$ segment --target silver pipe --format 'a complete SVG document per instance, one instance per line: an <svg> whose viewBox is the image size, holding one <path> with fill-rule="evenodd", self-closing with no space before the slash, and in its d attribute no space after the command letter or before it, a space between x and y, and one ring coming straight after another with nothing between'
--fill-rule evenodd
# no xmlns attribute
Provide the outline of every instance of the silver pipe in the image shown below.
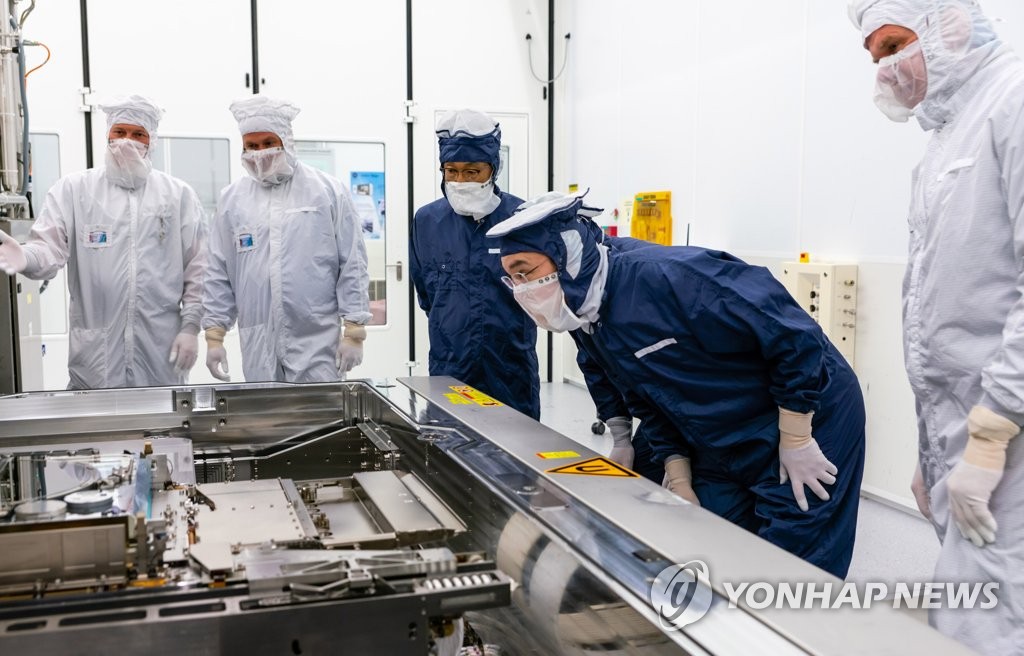
<svg viewBox="0 0 1024 656"><path fill-rule="evenodd" d="M25 49L23 38L12 15L10 21L12 26L15 30L15 35L18 41L18 65L23 122L22 133L22 165L20 171L21 177L20 181L19 194L25 196L29 182L30 156L29 110L27 100Z"/></svg>
<svg viewBox="0 0 1024 656"><path fill-rule="evenodd" d="M14 193L18 182L13 176L17 176L17 144L19 140L17 133L17 110L16 97L19 92L14 77L17 73L13 52L17 44L17 32L11 32L13 4L8 0L3 3L0 19L0 194L5 192Z"/></svg>

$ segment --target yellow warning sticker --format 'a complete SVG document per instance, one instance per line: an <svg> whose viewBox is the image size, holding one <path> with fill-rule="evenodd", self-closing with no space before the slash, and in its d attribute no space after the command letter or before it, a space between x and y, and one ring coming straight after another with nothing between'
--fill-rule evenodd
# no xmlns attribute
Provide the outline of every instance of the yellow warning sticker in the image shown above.
<svg viewBox="0 0 1024 656"><path fill-rule="evenodd" d="M474 403L481 406L490 407L502 406L502 403L469 386L449 386L455 394L447 393L444 395L454 404L463 404Z"/></svg>
<svg viewBox="0 0 1024 656"><path fill-rule="evenodd" d="M546 473L571 474L633 478L639 477L639 475L624 467L604 457L598 457L546 470Z"/></svg>
<svg viewBox="0 0 1024 656"><path fill-rule="evenodd" d="M452 404L465 405L472 404L471 400L453 392L444 394L444 395Z"/></svg>
<svg viewBox="0 0 1024 656"><path fill-rule="evenodd" d="M581 455L574 451L553 451L549 452L537 452L536 454L539 458L546 459L558 459L575 457L579 457Z"/></svg>

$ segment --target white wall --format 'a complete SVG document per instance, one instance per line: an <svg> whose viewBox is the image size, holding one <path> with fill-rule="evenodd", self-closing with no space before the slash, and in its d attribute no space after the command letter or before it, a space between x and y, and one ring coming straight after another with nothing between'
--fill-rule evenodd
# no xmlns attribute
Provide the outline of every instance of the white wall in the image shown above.
<svg viewBox="0 0 1024 656"><path fill-rule="evenodd" d="M563 182L589 186L594 203L613 208L638 191L672 190L675 243L683 243L686 224L691 224L691 243L723 249L773 269L807 250L815 260L856 262L860 268L856 369L868 404L868 456L863 489L914 508L908 487L915 460L917 436L912 395L903 370L899 295L907 243L905 215L909 202L910 172L923 151L926 136L915 124L892 124L871 103L875 69L847 15L845 1L795 0L785 3L756 0L698 0L682 3L634 0L624 15L622 4L611 0L572 1L568 28L573 33L565 124L568 140ZM990 0L983 4L1006 40L1024 52L1024 5L1012 0Z"/></svg>
<svg viewBox="0 0 1024 656"><path fill-rule="evenodd" d="M869 407L869 458L864 487L906 502L916 434L911 397L900 362L899 284L906 246L905 216L910 172L926 138L915 125L892 125L871 104L874 69L839 0L766 3L759 0L706 0L685 2L579 0L557 4L556 66L562 64L563 34L571 31L568 66L556 85L556 190L573 183L591 187L592 201L613 208L639 190L672 189L678 244L691 223L693 243L718 247L772 267L804 250L818 259L857 261L861 279L857 368ZM404 1L394 0L359 5L328 3L298 4L275 0L261 3L261 64L266 93L290 97L305 109L296 122L297 137L384 141L386 145L387 195L391 227L386 255L388 263L404 262L404 283L389 286L392 332L368 339L368 356L380 349L392 364L364 375L402 375L409 319L405 314L407 280L404 37ZM90 3L93 87L98 96L133 91L154 95L168 111L160 132L180 136L226 136L236 152L241 146L227 103L248 93L243 76L249 68L248 2L106 0ZM537 0L450 0L440 12L433 3L413 2L416 208L439 196L433 120L437 110L466 106L527 117L529 172L524 196L546 191L546 102L529 66L526 33L532 34L534 70L546 76L547 3ZM26 38L46 42L55 57L28 80L33 131L60 134L62 174L85 168L83 118L78 108L81 68L77 7L40 2L27 24ZM990 0L985 5L1006 40L1024 51L1024 7L1013 0ZM426 324L416 309L419 362L426 362ZM95 151L101 158L105 125L99 112L93 119ZM59 336L49 336L48 364L64 359ZM243 174L233 157L232 177ZM192 379L206 380L198 366ZM29 65L42 59L33 49Z"/></svg>
<svg viewBox="0 0 1024 656"><path fill-rule="evenodd" d="M208 3L201 0L184 0L174 3L109 0L89 3L91 92L86 99L94 103L119 94L139 93L153 97L167 111L159 129L164 136L204 136L229 138L233 154L242 148L236 125L226 107L231 100L247 95L243 77L250 61L248 3L243 0ZM64 175L87 168L81 90L83 83L78 3L39 3L26 22L24 38L43 42L54 52L51 61L30 76L27 87L32 132L52 132L60 135L61 153L60 171ZM43 364L44 388L51 389L67 386L67 332L43 336L47 349ZM102 165L106 136L105 115L98 109L92 113L94 164ZM238 377L241 371L235 336L228 339ZM214 381L199 364L192 377L197 383ZM243 174L238 158L232 158L232 178ZM42 303L57 301L48 291L42 296ZM33 199L37 213L42 206L42 197ZM43 59L34 48L31 53L37 63Z"/></svg>
<svg viewBox="0 0 1024 656"><path fill-rule="evenodd" d="M525 198L546 191L547 109L542 93L544 85L530 74L526 33L532 34L534 67L542 79L546 72L547 3L535 0L447 0L440 4L433 2L413 2L414 97L416 177L414 195L417 208L441 196L437 140L434 130L437 113L442 110L468 108L499 114L526 114L530 117L527 136L529 168L527 184L511 189ZM417 344L417 374L426 375L428 346L426 316L417 308L415 313ZM545 341L543 330L538 341Z"/></svg>
<svg viewBox="0 0 1024 656"><path fill-rule="evenodd" d="M263 93L290 99L303 109L294 124L295 138L384 142L388 223L386 249L380 242L368 244L377 271L383 257L389 265L403 264L402 281L397 280L395 267L388 269L388 327L370 327L364 363L354 375L376 377L406 375L409 323L418 320L420 374L426 372L426 324L418 308L408 317L407 198L405 0L385 0L369 3L297 3L286 0L262 0L259 4L260 69ZM252 92L244 83L251 62L249 1L163 0L95 0L89 3L92 85L95 99L131 92L150 95L167 110L159 130L162 135L226 137L231 141L231 179L245 175L236 156L242 146L228 103ZM517 0L452 0L440 12L434 3L414 2L415 175L414 206L419 207L439 197L434 116L439 109L470 107L516 115L524 146L512 156L530 160L518 192L526 196L545 190L545 109L541 84L530 77L525 33L534 33L537 70L545 71L546 3ZM61 171L65 174L86 168L82 114L79 110L82 71L77 4L40 2L26 24L25 37L47 43L55 57L28 80L33 129L61 135ZM45 388L66 386L67 334L46 335ZM101 165L106 136L104 113L96 111L92 119L96 162ZM235 334L226 340L234 380L241 380L240 356ZM191 382L213 382L203 367L204 347L201 340L200 364L192 371ZM479 47L479 35L488 35L485 49ZM42 59L31 52L30 65Z"/></svg>

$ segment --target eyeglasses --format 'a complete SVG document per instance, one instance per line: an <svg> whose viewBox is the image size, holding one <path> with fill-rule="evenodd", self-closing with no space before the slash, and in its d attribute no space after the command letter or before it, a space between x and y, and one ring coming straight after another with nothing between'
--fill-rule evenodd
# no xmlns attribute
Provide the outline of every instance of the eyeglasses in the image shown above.
<svg viewBox="0 0 1024 656"><path fill-rule="evenodd" d="M484 171L476 168L458 169L443 166L442 170L445 182L477 182L484 184L488 182L490 178L490 174L484 175Z"/></svg>
<svg viewBox="0 0 1024 656"><path fill-rule="evenodd" d="M557 271L546 275L536 280L530 281L525 274L518 272L511 276L502 276L501 281L510 289L514 289L518 286L524 285L528 283L532 283L536 285L541 285L559 278L559 274Z"/></svg>

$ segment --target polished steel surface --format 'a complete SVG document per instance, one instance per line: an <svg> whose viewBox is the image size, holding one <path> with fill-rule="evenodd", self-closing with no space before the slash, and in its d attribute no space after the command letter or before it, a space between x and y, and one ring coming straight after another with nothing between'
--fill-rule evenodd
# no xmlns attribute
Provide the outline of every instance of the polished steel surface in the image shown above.
<svg viewBox="0 0 1024 656"><path fill-rule="evenodd" d="M38 495L58 497L81 486L118 485L114 513L119 526L120 570L90 569L73 582L76 598L54 597L66 572L37 559L0 560L0 573L15 577L41 598L31 605L0 593L0 652L64 653L72 641L84 653L104 653L119 645L145 642L152 653L319 653L339 644L356 653L426 654L433 634L468 611L509 604L510 582L477 554L463 555L433 545L467 529L460 519L415 476L392 468L400 456L389 444L391 431L414 433L416 429L366 383L323 386L240 386L54 393L0 398L0 468L6 464L12 477L6 488L0 470L0 499L7 488L11 509ZM27 542L24 527L9 536L18 553L56 541L63 545L76 535L70 522L36 522L50 529ZM152 477L152 489L139 498L140 471ZM78 548L88 559L104 555Z"/></svg>
<svg viewBox="0 0 1024 656"><path fill-rule="evenodd" d="M640 477L547 473L551 469L600 455L504 406L480 405L453 396L460 382L449 378L410 378L398 385L356 381L330 385L222 385L156 389L50 393L0 398L0 452L75 449L84 442L101 457L124 443L136 451L148 441L154 450L166 440L190 442L192 468L179 453L170 469L189 469L200 493L175 510L166 495L153 494L154 521L159 523L162 559L191 558L205 565L171 590L116 591L32 611L0 602L0 653L34 646L39 653L57 653L71 634L92 641L89 651L101 652L120 640L145 640L159 653L330 651L342 643L354 653L426 653L432 625L464 614L478 634L511 654L952 654L969 653L921 623L881 607L852 612L728 608L722 582L839 581ZM695 559L708 562L714 596L709 614L683 631L664 631L649 596L652 581L666 566ZM219 490L238 484L274 487L274 500L249 498L249 506L299 502L307 516L229 511ZM284 543L258 538L256 514L271 517ZM229 520L203 538L204 528L233 512L252 518L249 525L232 528ZM196 531L198 543L181 542L183 524ZM114 609L133 615L128 619L92 617ZM364 561L345 560L353 546ZM316 550L289 548L295 540ZM411 553L431 561L417 564ZM226 588L207 587L218 579Z"/></svg>
<svg viewBox="0 0 1024 656"><path fill-rule="evenodd" d="M401 383L452 419L445 421L434 413L435 422L460 426L459 433L485 436L491 454L472 458L471 468L509 498L519 497L527 508L536 496L565 500L565 506L534 507L534 516L571 544L578 554L598 566L591 569L636 610L656 623L649 603L650 581L663 565L700 559L708 564L716 598L707 616L679 632L710 653L891 654L970 654L967 649L903 613L880 605L852 610L729 608L723 582L831 582L838 586L841 581L703 509L687 504L645 479L545 473L554 466L600 455L504 406L452 403L448 396L460 381L445 377L399 378ZM538 457L539 453L575 451L580 457L553 461ZM455 445L447 449L455 460L467 459L474 449ZM645 564L636 555L636 544L648 551ZM503 469L494 464L503 458L509 462Z"/></svg>
<svg viewBox="0 0 1024 656"><path fill-rule="evenodd" d="M6 594L31 593L40 579L55 581L58 589L79 587L83 581L90 582L103 578L113 584L125 581L128 575L128 557L126 546L128 525L125 518L96 517L69 522L57 529L52 522L34 522L28 525L16 524L0 524L0 596Z"/></svg>
<svg viewBox="0 0 1024 656"><path fill-rule="evenodd" d="M315 530L308 534L305 522L300 521L300 513L305 514L305 507L294 505L287 496L280 480L270 480L244 481L198 485L197 489L215 505L215 511L205 504L197 505L196 522L201 530L201 541L190 550L208 571L232 569L232 545L260 544L269 541L280 543L296 542L316 536ZM195 554L201 549L201 557Z"/></svg>

